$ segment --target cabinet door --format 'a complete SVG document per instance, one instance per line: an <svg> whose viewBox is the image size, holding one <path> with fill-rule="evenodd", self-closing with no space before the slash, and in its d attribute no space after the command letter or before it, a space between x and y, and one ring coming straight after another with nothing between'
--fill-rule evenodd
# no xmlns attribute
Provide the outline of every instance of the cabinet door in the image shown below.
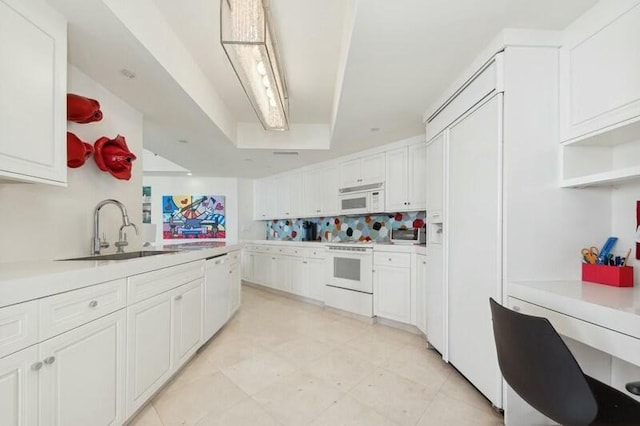
<svg viewBox="0 0 640 426"><path fill-rule="evenodd" d="M491 296L500 302L502 293L501 270L502 215L501 157L502 143L501 139L502 95L496 95L451 127L449 135L448 259L452 260L448 265L448 295L449 361L483 393L496 407L501 407L501 375L498 366L488 300ZM481 256L470 255L481 250ZM459 263L464 258L464 267Z"/></svg>
<svg viewBox="0 0 640 426"><path fill-rule="evenodd" d="M445 285L443 272L444 266L441 246L436 247L428 247L427 250L425 275L426 293L426 333L428 342L436 349L446 357L445 336L445 315L447 302L444 296L444 291Z"/></svg>
<svg viewBox="0 0 640 426"><path fill-rule="evenodd" d="M227 256L222 256L207 261L205 279L204 302L203 339L205 341L209 340L225 323L228 319L231 296L231 286L229 272L228 260Z"/></svg>
<svg viewBox="0 0 640 426"><path fill-rule="evenodd" d="M340 210L340 205L338 195L339 179L337 167L332 167L323 170L322 172L321 179L319 184L321 188L320 194L322 199L321 204L321 214L325 216L329 215L338 214Z"/></svg>
<svg viewBox="0 0 640 426"><path fill-rule="evenodd" d="M287 213L287 218L298 218L303 216L303 195L302 174L295 174L288 177L289 205L289 211L285 213Z"/></svg>
<svg viewBox="0 0 640 426"><path fill-rule="evenodd" d="M360 184L379 183L384 182L385 178L385 155L386 154L382 153L362 158L362 175Z"/></svg>
<svg viewBox="0 0 640 426"><path fill-rule="evenodd" d="M4 426L29 426L38 424L38 382L39 370L44 365L39 358L37 346L36 345L0 359L0 424Z"/></svg>
<svg viewBox="0 0 640 426"><path fill-rule="evenodd" d="M410 304L410 268L400 268L380 266L375 266L374 275L374 314L377 316L405 323L410 323L411 319Z"/></svg>
<svg viewBox="0 0 640 426"><path fill-rule="evenodd" d="M1 0L0 5L0 50L4 59L0 67L0 79L2 86L0 101L0 177L25 181L61 184L66 183L66 86L67 52L66 22L62 16L45 3L16 0Z"/></svg>
<svg viewBox="0 0 640 426"><path fill-rule="evenodd" d="M262 180L256 180L253 185L254 191L254 220L268 220L267 203L267 194L265 182Z"/></svg>
<svg viewBox="0 0 640 426"><path fill-rule="evenodd" d="M324 286L325 288L324 275L325 271L324 260L308 258L304 260L308 263L306 263L306 280L308 283L308 297L320 301L324 301Z"/></svg>
<svg viewBox="0 0 640 426"><path fill-rule="evenodd" d="M48 340L40 344L40 357L44 364L40 371L40 416L42 424L63 426L110 425L121 425L125 417L123 403L125 380L125 310L123 309Z"/></svg>
<svg viewBox="0 0 640 426"><path fill-rule="evenodd" d="M271 260L271 256L266 254L256 253L254 257L254 267L253 282L267 286L271 286Z"/></svg>
<svg viewBox="0 0 640 426"><path fill-rule="evenodd" d="M183 365L195 352L200 346L202 335L203 280L199 279L191 283L182 286L172 292L173 294L172 308L173 312L173 339L172 346L173 350L172 367L172 371L175 371ZM229 299L228 298L225 308L226 313L223 324L228 318Z"/></svg>
<svg viewBox="0 0 640 426"><path fill-rule="evenodd" d="M637 121L640 117L640 54L640 4L629 7L630 2L602 2L569 27L565 34L565 42L560 52L560 82L561 142L607 129L615 128L628 121Z"/></svg>
<svg viewBox="0 0 640 426"><path fill-rule="evenodd" d="M253 278L254 262L255 256L253 253L243 250L242 253L242 270L241 279L252 282Z"/></svg>
<svg viewBox="0 0 640 426"><path fill-rule="evenodd" d="M237 263L233 263L230 268L231 282L231 289L230 312L230 316L240 307L241 303L241 285L240 268Z"/></svg>
<svg viewBox="0 0 640 426"><path fill-rule="evenodd" d="M324 169L314 170L304 173L302 181L303 181L303 190L301 196L303 200L302 216L307 217L316 217L321 213L322 193L322 180Z"/></svg>
<svg viewBox="0 0 640 426"><path fill-rule="evenodd" d="M408 180L407 184L408 188L408 201L410 210L426 210L426 187L427 183L426 158L426 143L419 143L408 147L408 172L407 174Z"/></svg>
<svg viewBox="0 0 640 426"><path fill-rule="evenodd" d="M415 279L416 287L416 301L415 305L416 309L416 326L422 333L426 334L427 330L427 309L426 266L426 256L422 255L416 255L416 275Z"/></svg>
<svg viewBox="0 0 640 426"><path fill-rule="evenodd" d="M127 416L133 414L169 377L171 373L171 335L172 331L171 310L172 301L170 291L138 303L127 308L127 390L126 394L127 410Z"/></svg>
<svg viewBox="0 0 640 426"><path fill-rule="evenodd" d="M359 158L353 160L347 161L340 164L339 169L340 180L339 183L341 188L362 185L362 160Z"/></svg>
<svg viewBox="0 0 640 426"><path fill-rule="evenodd" d="M408 184L407 175L408 151L406 147L393 150L386 153L386 185L385 189L386 203L386 208L390 211L405 211L409 209L408 200Z"/></svg>
<svg viewBox="0 0 640 426"><path fill-rule="evenodd" d="M307 279L306 259L300 258L292 258L290 263L291 285L291 290L294 294L299 295L304 297L308 297L309 293L309 283Z"/></svg>
<svg viewBox="0 0 640 426"><path fill-rule="evenodd" d="M279 290L287 292L292 292L292 287L290 266L292 258L285 256L278 256L280 255L272 257L272 263L274 264L275 272L275 278L273 282L273 286Z"/></svg>
<svg viewBox="0 0 640 426"><path fill-rule="evenodd" d="M442 211L443 207L444 179L444 161L445 133L443 132L427 143L426 149L426 176L425 180L426 186L426 209L428 212L437 211Z"/></svg>

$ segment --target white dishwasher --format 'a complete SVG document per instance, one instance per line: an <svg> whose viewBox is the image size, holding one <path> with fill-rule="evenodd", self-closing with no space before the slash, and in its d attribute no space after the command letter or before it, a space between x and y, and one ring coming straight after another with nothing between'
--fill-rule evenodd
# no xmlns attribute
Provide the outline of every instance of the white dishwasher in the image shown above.
<svg viewBox="0 0 640 426"><path fill-rule="evenodd" d="M231 292L231 278L229 266L229 259L227 255L221 255L206 260L205 269L204 303L203 340L205 342L211 338L226 322L229 316Z"/></svg>

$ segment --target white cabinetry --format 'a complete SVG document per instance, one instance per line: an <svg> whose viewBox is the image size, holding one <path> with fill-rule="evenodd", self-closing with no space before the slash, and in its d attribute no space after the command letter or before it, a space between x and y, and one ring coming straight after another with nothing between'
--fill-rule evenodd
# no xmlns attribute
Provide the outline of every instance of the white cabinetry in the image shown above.
<svg viewBox="0 0 640 426"><path fill-rule="evenodd" d="M374 315L385 318L405 323L411 323L411 279L410 254L401 253L374 252L374 292L373 296L374 308Z"/></svg>
<svg viewBox="0 0 640 426"><path fill-rule="evenodd" d="M300 174L293 174L281 176L275 179L274 183L276 187L277 195L276 212L276 218L295 218L301 215L303 207L302 198L302 180Z"/></svg>
<svg viewBox="0 0 640 426"><path fill-rule="evenodd" d="M350 160L340 164L339 168L340 184L340 188L359 186L374 183L384 182L385 178L385 153L380 153Z"/></svg>
<svg viewBox="0 0 640 426"><path fill-rule="evenodd" d="M393 211L425 210L426 205L426 145L423 142L389 151L386 154L386 210Z"/></svg>
<svg viewBox="0 0 640 426"><path fill-rule="evenodd" d="M21 351L0 359L0 412L2 416L1 424L6 425L38 425L38 371L43 365L38 356L38 349L35 345Z"/></svg>
<svg viewBox="0 0 640 426"><path fill-rule="evenodd" d="M132 414L171 376L171 347L172 323L171 319L172 297L169 291L136 304L127 308L127 390L126 394L127 410L127 416Z"/></svg>
<svg viewBox="0 0 640 426"><path fill-rule="evenodd" d="M40 380L39 386L40 396L40 416L42 423L61 426L82 426L90 424L111 425L120 425L124 420L123 394L125 378L125 311L122 310L55 337L40 344L40 357L45 365L39 370Z"/></svg>
<svg viewBox="0 0 640 426"><path fill-rule="evenodd" d="M446 333L445 332L446 324L447 300L445 297L445 285L443 273L443 256L441 247L429 247L428 245L427 250L425 274L426 286L426 334L429 344L441 353L444 359L448 361L447 346L445 340Z"/></svg>
<svg viewBox="0 0 640 426"><path fill-rule="evenodd" d="M240 263L236 260L231 259L229 267L230 282L231 288L230 301L229 316L233 315L239 308L241 304L241 272ZM235 252L236 254L236 259L239 255L239 252Z"/></svg>
<svg viewBox="0 0 640 426"><path fill-rule="evenodd" d="M429 213L437 211L442 212L443 208L444 174L444 168L445 156L444 158L445 133L443 132L427 143L426 150L426 176L425 180L426 184L426 209Z"/></svg>
<svg viewBox="0 0 640 426"><path fill-rule="evenodd" d="M338 192L338 183L337 168L333 167L325 168L308 171L303 174L303 190L301 195L303 199L302 217L314 217L330 215L339 213Z"/></svg>
<svg viewBox="0 0 640 426"><path fill-rule="evenodd" d="M202 294L203 290L203 280L199 279L188 284L182 286L173 291L172 310L173 337L172 346L173 350L172 363L172 371L178 370L195 352L199 347L202 340L203 312L202 308L203 304ZM228 315L223 319L226 322ZM226 307L228 313L228 304Z"/></svg>
<svg viewBox="0 0 640 426"><path fill-rule="evenodd" d="M0 71L0 80L2 84L2 94L0 98L0 182L4 179L55 184L65 184L67 179L66 166L66 91L67 45L66 22L62 16L44 2L13 0L0 0L0 50L4 58Z"/></svg>
<svg viewBox="0 0 640 426"><path fill-rule="evenodd" d="M600 2L567 28L560 58L560 112L562 152L562 187L580 187L613 185L624 181L640 179L640 168L637 159L640 154L640 56L640 2L636 0L625 0L616 2Z"/></svg>
<svg viewBox="0 0 640 426"><path fill-rule="evenodd" d="M275 185L275 179L262 179L254 181L254 220L268 220L276 217L277 188Z"/></svg>
<svg viewBox="0 0 640 426"><path fill-rule="evenodd" d="M228 262L228 255L224 255L207 260L205 268L204 315L203 328L203 340L207 341L224 325L229 316L229 309L231 302L231 283Z"/></svg>
<svg viewBox="0 0 640 426"><path fill-rule="evenodd" d="M421 254L415 254L415 264L414 268L415 274L411 277L414 279L415 291L415 296L416 300L414 304L416 312L415 315L415 320L416 326L423 334L427 334L427 285L426 281L427 265L426 256Z"/></svg>

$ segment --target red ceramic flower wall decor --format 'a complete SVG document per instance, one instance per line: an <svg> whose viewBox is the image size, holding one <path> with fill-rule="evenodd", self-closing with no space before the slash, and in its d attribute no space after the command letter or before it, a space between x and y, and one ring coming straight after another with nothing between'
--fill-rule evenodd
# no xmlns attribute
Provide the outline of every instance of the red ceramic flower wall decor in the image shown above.
<svg viewBox="0 0 640 426"><path fill-rule="evenodd" d="M93 152L94 148L91 144L84 142L74 134L70 132L67 132L67 164L69 168L78 168L82 166Z"/></svg>
<svg viewBox="0 0 640 426"><path fill-rule="evenodd" d="M125 138L119 134L115 139L111 139L104 137L97 140L94 145L95 151L94 157L97 165L100 170L108 172L118 179L125 180L129 180L131 176L132 163L137 157L128 149Z"/></svg>
<svg viewBox="0 0 640 426"><path fill-rule="evenodd" d="M88 98L78 95L69 93L67 96L67 120L83 124L102 120L103 115L100 109L100 105L97 100Z"/></svg>

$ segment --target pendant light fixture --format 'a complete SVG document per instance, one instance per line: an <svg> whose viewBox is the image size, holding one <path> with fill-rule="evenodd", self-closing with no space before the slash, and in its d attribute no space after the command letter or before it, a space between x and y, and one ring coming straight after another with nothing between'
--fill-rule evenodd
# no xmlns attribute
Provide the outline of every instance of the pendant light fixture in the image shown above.
<svg viewBox="0 0 640 426"><path fill-rule="evenodd" d="M277 45L271 25L269 10L261 0L221 0L220 21L220 37L222 46L225 51L230 62L261 123L265 130L288 130L288 97L283 70L279 62Z"/></svg>

